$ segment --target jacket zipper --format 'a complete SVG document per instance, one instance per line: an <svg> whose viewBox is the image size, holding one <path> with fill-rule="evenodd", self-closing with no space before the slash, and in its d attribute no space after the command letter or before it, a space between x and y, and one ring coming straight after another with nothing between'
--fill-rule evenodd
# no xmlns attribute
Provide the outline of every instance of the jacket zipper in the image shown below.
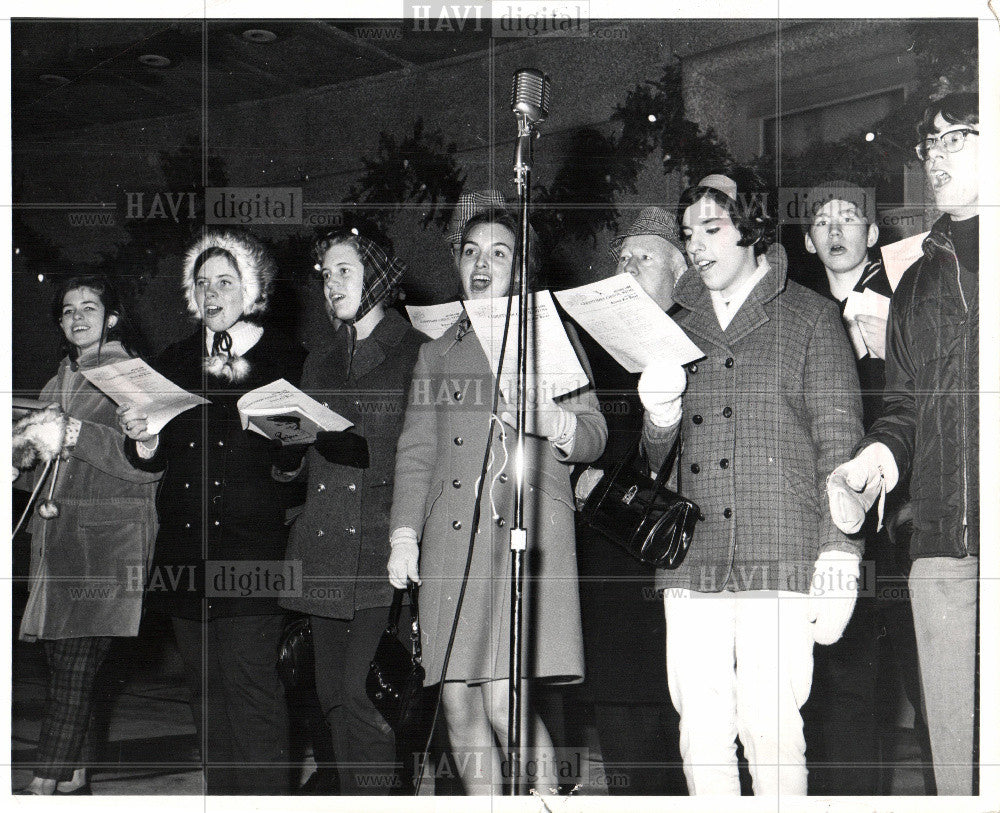
<svg viewBox="0 0 1000 813"><path fill-rule="evenodd" d="M963 520L962 541L966 556L969 552L968 547L968 472L967 401L968 395L963 393L961 397L962 409L962 452ZM956 271L956 280L966 316L966 323L963 327L963 335L961 365L963 380L967 379L968 337L968 319L969 309L960 278L960 268L956 253L955 257Z"/></svg>

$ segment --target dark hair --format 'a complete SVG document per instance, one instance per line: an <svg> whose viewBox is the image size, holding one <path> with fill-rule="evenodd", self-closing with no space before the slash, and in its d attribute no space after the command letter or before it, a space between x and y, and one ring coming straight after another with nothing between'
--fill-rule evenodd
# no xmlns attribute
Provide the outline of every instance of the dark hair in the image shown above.
<svg viewBox="0 0 1000 813"><path fill-rule="evenodd" d="M965 92L947 95L927 106L922 119L916 126L918 138L923 139L936 131L934 121L939 113L949 124L979 125L978 97L976 93Z"/></svg>
<svg viewBox="0 0 1000 813"><path fill-rule="evenodd" d="M195 260L192 267L191 276L192 279L196 278L198 272L210 259L217 258L223 258L230 264L242 281L242 276L237 258L229 251L219 246L211 246L200 253Z"/></svg>
<svg viewBox="0 0 1000 813"><path fill-rule="evenodd" d="M769 205L773 200L766 186L757 174L748 168L733 167L713 173L726 176L736 183L737 193L735 200L715 187L695 185L686 189L679 199L676 212L677 225L683 229L683 215L690 206L705 198L712 200L721 208L725 210L740 233L740 239L736 245L743 247L753 246L755 256L762 256L775 239L775 221L769 210Z"/></svg>
<svg viewBox="0 0 1000 813"><path fill-rule="evenodd" d="M470 218L462 228L459 250L460 252L473 228L480 225L487 224L499 225L508 229L514 236L516 243L518 232L518 221L511 213L505 210L494 208L477 214ZM539 275L539 239L533 228L529 226L528 287L529 291L536 291ZM516 259L519 254L519 245L514 245L512 259Z"/></svg>
<svg viewBox="0 0 1000 813"><path fill-rule="evenodd" d="M61 328L63 306L66 295L71 291L83 288L93 290L98 296L105 310L105 321L98 349L98 354L106 342L119 341L130 355L137 356L141 348L141 340L131 321L111 280L101 275L76 275L65 280L58 288L52 304L51 315L54 323ZM78 350L62 335L61 351L75 360ZM117 316L116 325L108 327L106 318L113 314Z"/></svg>

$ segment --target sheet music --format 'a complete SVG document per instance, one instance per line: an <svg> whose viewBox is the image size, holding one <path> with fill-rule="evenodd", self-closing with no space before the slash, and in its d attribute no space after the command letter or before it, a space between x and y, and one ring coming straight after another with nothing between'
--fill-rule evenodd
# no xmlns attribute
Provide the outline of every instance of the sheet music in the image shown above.
<svg viewBox="0 0 1000 813"><path fill-rule="evenodd" d="M556 292L556 296L567 312L629 372L641 372L652 360L665 360L682 366L705 355L640 286L630 274L618 274L599 281L575 288Z"/></svg>
<svg viewBox="0 0 1000 813"><path fill-rule="evenodd" d="M210 403L207 399L187 392L156 371L139 357L83 371L83 375L117 404L131 406L147 415L147 427L150 434L158 434L168 422L181 413L198 405Z"/></svg>
<svg viewBox="0 0 1000 813"><path fill-rule="evenodd" d="M590 382L566 333L549 291L541 291L528 296L528 346L527 383L530 401L548 400L588 386ZM498 364L507 309L507 297L488 299L468 300L464 304L477 336L494 372ZM511 307L511 321L501 381L501 389L508 402L516 398L518 303L515 297Z"/></svg>
<svg viewBox="0 0 1000 813"><path fill-rule="evenodd" d="M404 306L414 328L433 339L439 338L460 318L463 308L463 302L451 302L442 304L422 306L410 305Z"/></svg>

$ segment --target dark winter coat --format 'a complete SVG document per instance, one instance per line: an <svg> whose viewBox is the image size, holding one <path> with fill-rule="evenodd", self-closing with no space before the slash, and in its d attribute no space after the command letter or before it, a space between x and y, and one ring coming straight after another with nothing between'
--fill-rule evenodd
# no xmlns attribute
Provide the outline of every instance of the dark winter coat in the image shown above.
<svg viewBox="0 0 1000 813"><path fill-rule="evenodd" d="M913 519L910 553L913 558L940 556L959 557L979 554L979 525L978 334L979 324L978 275L960 264L948 233L950 218L946 215L936 222L923 244L923 257L906 271L892 298L887 330L885 410L860 446L883 442L891 451L899 469L901 484L909 480Z"/></svg>
<svg viewBox="0 0 1000 813"><path fill-rule="evenodd" d="M244 393L280 378L298 385L305 353L292 341L268 328L244 357L251 367L248 378L236 383L203 372L202 361L206 353L202 329L165 350L153 365L159 372L184 389L207 398L212 403L186 411L163 427L154 458L144 462L136 455L134 442L126 447L139 467L166 469L157 502L160 522L154 566L147 591L147 604L176 616L194 618L281 613L274 595L262 595L257 585L280 587L287 534L285 511L301 500L301 488L273 481L269 441L259 434L242 429L236 403ZM244 571L255 577L233 587L232 574ZM224 563L236 560L255 563L231 568Z"/></svg>
<svg viewBox="0 0 1000 813"><path fill-rule="evenodd" d="M356 610L390 606L393 592L385 571L389 555L389 513L391 508L397 442L403 423L407 394L419 347L429 339L411 327L395 310L389 310L367 339L359 343L348 370L347 329L338 330L330 350L311 353L306 360L301 387L311 396L354 423L353 432L367 439L371 467L361 469L330 463L313 448L307 453L308 487L305 508L292 527L286 559L302 563L303 596L283 599L282 606L319 616L352 620Z"/></svg>

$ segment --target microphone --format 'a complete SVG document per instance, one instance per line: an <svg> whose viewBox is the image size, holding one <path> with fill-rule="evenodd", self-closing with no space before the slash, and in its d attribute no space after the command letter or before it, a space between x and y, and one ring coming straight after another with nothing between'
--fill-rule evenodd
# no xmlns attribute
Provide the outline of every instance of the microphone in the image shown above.
<svg viewBox="0 0 1000 813"><path fill-rule="evenodd" d="M521 69L514 73L511 100L511 109L517 115L519 119L524 118L528 123L533 124L543 121L548 117L550 106L551 82L548 76L538 69Z"/></svg>

